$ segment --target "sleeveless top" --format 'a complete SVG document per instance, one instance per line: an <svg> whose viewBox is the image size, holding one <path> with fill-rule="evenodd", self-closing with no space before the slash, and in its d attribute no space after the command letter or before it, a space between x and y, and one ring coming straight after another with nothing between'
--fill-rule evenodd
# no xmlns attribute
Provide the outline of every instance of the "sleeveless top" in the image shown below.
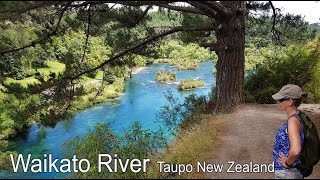
<svg viewBox="0 0 320 180"><path fill-rule="evenodd" d="M275 170L284 170L286 169L282 164L278 162L280 152L281 152L286 156L288 157L290 146L289 137L287 132L288 124L288 119L293 116L297 118L300 122L301 126L300 139L301 145L301 149L302 149L304 142L304 129L303 125L299 116L295 116L293 115L297 113L292 114L287 120L278 131L275 138L273 151L274 167ZM300 156L294 163L292 166L292 167L296 167L296 165L301 163Z"/></svg>

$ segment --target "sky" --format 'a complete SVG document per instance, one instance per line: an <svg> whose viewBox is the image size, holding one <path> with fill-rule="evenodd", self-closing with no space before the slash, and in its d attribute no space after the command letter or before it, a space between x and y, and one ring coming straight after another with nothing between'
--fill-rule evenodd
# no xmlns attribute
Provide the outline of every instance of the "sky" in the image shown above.
<svg viewBox="0 0 320 180"><path fill-rule="evenodd" d="M284 14L289 12L289 13L297 15L299 14L306 17L304 19L310 23L316 23L316 22L320 23L320 1L316 2L317 1L272 1L272 2L276 8L280 8L284 13Z"/></svg>

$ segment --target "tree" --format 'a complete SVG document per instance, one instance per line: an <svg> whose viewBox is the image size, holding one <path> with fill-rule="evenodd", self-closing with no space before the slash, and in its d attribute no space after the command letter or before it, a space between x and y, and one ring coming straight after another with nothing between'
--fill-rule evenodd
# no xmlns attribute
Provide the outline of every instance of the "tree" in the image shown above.
<svg viewBox="0 0 320 180"><path fill-rule="evenodd" d="M218 56L218 60L216 66L217 71L216 82L216 93L217 99L215 112L224 112L244 102L244 62L245 58L244 54L245 38L245 19L248 15L248 10L261 10L272 9L273 24L271 30L272 34L282 36L276 25L276 19L282 17L277 14L278 10L274 7L270 1L267 3L262 3L239 1L220 2L214 1L187 1L183 3L175 3L176 1L93 1L44 2L31 1L27 2L1 2L3 9L0 15L0 20L5 20L19 16L24 13L29 13L34 14L34 10L50 8L53 15L41 11L40 15L49 16L48 20L50 23L44 23L47 31L37 39L20 47L13 47L0 50L1 55L19 51L26 48L34 46L35 44L42 43L54 36L63 34L70 27L72 27L80 21L86 22L87 25L81 24L86 31L87 40L92 33L99 33L102 26L107 23L111 23L112 29L130 28L138 26L146 20L148 16L148 11L154 6L171 10L178 11L185 14L194 14L205 18L205 23L162 28L157 34L153 33L146 34L144 39L136 39L132 42L128 42L129 36L125 36L119 47L111 57L95 67L81 72L72 76L66 76L60 81L67 80L71 81L101 68L110 63L116 62L116 60L130 53L141 51L149 43L161 38L177 32L198 32L198 35L204 35L214 33L215 37L206 42L198 42L214 51ZM70 14L77 14L73 22ZM10 13L15 15L10 18ZM115 5L121 5L118 9Z"/></svg>

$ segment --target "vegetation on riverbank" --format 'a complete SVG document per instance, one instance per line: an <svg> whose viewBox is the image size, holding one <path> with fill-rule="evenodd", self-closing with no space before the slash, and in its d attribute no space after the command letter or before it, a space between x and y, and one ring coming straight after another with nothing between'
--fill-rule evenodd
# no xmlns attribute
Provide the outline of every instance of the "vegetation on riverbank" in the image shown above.
<svg viewBox="0 0 320 180"><path fill-rule="evenodd" d="M63 150L65 157L71 157L75 154L80 158L84 158L88 159L92 166L90 168L89 172L85 173L73 173L71 177L78 178L113 178L129 179L138 178L147 178L149 174L143 173L143 170L137 173L133 172L128 169L124 172L119 171L110 173L106 167L103 167L101 172L98 172L98 160L97 158L99 154L105 154L109 152L112 157L116 158L114 154L111 154L113 152L118 155L116 156L122 160L129 159L129 160L138 159L143 163L143 159L147 159L151 156L154 156L160 153L160 150L164 148L167 144L165 137L163 135L164 131L153 132L149 130L144 130L139 122L133 122L130 127L126 129L124 135L120 136L113 133L112 129L108 125L99 123L95 127L94 131L88 133L82 138L78 137L78 136L68 142L63 144ZM149 168L147 168L148 172Z"/></svg>
<svg viewBox="0 0 320 180"><path fill-rule="evenodd" d="M161 68L160 71L157 72L156 76L156 80L159 82L167 82L176 81L176 75L177 74L173 73L170 69L166 74L163 68Z"/></svg>
<svg viewBox="0 0 320 180"><path fill-rule="evenodd" d="M163 179L174 178L186 178L191 179L202 178L206 178L201 170L198 173L196 167L198 162L202 164L205 162L209 163L216 155L212 153L216 149L218 144L217 141L218 137L217 134L226 131L224 124L218 120L224 117L220 115L215 116L211 114L198 114L197 116L199 123L197 124L193 124L193 126L187 129L181 130L178 136L176 137L174 142L170 144L168 148L158 157L152 157L153 160L150 169L150 175L153 178L159 178ZM193 168L192 172L185 172L180 175L177 173L160 172L159 165L155 162L162 161L167 164L173 164L174 166L179 164L186 165L191 164ZM163 166L162 169L163 172Z"/></svg>
<svg viewBox="0 0 320 180"><path fill-rule="evenodd" d="M158 50L158 54L159 58L155 59L154 63L168 63L173 66L175 66L180 70L195 70L199 68L199 63L202 62L209 60L217 59L217 57L215 53L214 52L210 52L209 49L204 48L194 43L183 44L182 42L170 40L171 41L163 41L160 45Z"/></svg>
<svg viewBox="0 0 320 180"><path fill-rule="evenodd" d="M179 90L194 90L196 88L205 86L204 85L204 81L200 80L190 79L185 79L181 81L180 80L178 87Z"/></svg>

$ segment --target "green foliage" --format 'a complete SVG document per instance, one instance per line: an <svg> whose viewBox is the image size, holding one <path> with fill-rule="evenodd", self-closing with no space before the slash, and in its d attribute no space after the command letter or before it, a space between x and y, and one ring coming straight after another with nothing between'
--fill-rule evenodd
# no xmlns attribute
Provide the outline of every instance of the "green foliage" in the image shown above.
<svg viewBox="0 0 320 180"><path fill-rule="evenodd" d="M133 62L134 66L141 67L145 66L148 62L150 58L140 55L136 55L135 57L134 55Z"/></svg>
<svg viewBox="0 0 320 180"><path fill-rule="evenodd" d="M176 81L176 74L174 73L170 70L169 69L168 73L165 73L163 68L161 68L160 71L157 72L156 76L156 80L159 82L165 82Z"/></svg>
<svg viewBox="0 0 320 180"><path fill-rule="evenodd" d="M15 152L10 151L2 152L0 150L0 169L9 170L7 171L12 171L12 166L10 156L11 153L15 158L17 155L17 153Z"/></svg>
<svg viewBox="0 0 320 180"><path fill-rule="evenodd" d="M128 54L120 58L115 62L110 64L110 67L112 68L106 68L108 69L104 71L107 72L108 76L110 75L114 75L115 71L112 69L115 67L120 68L122 69L122 73L117 77L123 77L125 78L130 77L130 76L133 72L133 68L136 67L141 67L146 65L149 60L148 61L148 57L140 55L134 54Z"/></svg>
<svg viewBox="0 0 320 180"><path fill-rule="evenodd" d="M215 33L212 31L196 31L194 32L184 32L180 33L179 38L185 43L198 43L209 42L213 42L216 40ZM182 16L182 20L181 24L187 26L201 26L208 23L211 23L212 20L209 18L205 16L197 14L183 13L181 11Z"/></svg>
<svg viewBox="0 0 320 180"><path fill-rule="evenodd" d="M253 46L257 48L270 47L268 46L277 45L300 44L306 43L311 40L315 38L317 34L317 29L315 29L313 25L309 25L300 15L296 15L284 14L278 17L277 18L275 24L273 24L273 20L265 14L258 17L255 15L250 15L245 19L246 26L245 39L246 43L246 47L250 47ZM278 31L273 34L270 30L273 26Z"/></svg>
<svg viewBox="0 0 320 180"><path fill-rule="evenodd" d="M181 25L182 20L181 13L177 12L168 11L165 9L161 9L160 7L159 11L149 12L150 19L151 20L147 21L147 26L150 27L164 27L177 26Z"/></svg>
<svg viewBox="0 0 320 180"><path fill-rule="evenodd" d="M169 58L170 54L173 50L175 50L179 51L183 49L183 46L177 41L163 41L160 45L158 49L158 56L161 58Z"/></svg>
<svg viewBox="0 0 320 180"><path fill-rule="evenodd" d="M305 89L308 93L308 100L311 102L319 103L320 101L320 85L319 87L320 81L320 35L319 34L313 41L308 44L308 48L313 57L312 57L317 63L314 68L314 70L311 75L311 81L309 82L305 85Z"/></svg>
<svg viewBox="0 0 320 180"><path fill-rule="evenodd" d="M167 104L161 107L161 108L158 113L157 111L156 117L157 121L162 122L163 122L166 127L168 127L168 130L173 134L178 130L179 126L178 126L181 121L182 121L183 117L182 118L183 105L178 102L179 99L174 97L171 90L168 90L164 95L167 100L168 100L169 104Z"/></svg>
<svg viewBox="0 0 320 180"><path fill-rule="evenodd" d="M11 78L6 78L4 81L5 84L15 83L20 85L25 88L28 88L28 86L32 86L36 84L40 85L46 81L51 81L56 78L58 74L63 73L63 72L65 69L65 65L62 63L55 61L50 61L46 63L43 65L47 67L37 68L28 69L31 74L32 72L32 76L18 80Z"/></svg>
<svg viewBox="0 0 320 180"><path fill-rule="evenodd" d="M198 63L194 62L186 62L183 58L182 62L184 62L177 65L178 70L197 70L199 67Z"/></svg>
<svg viewBox="0 0 320 180"><path fill-rule="evenodd" d="M317 92L318 85L314 84L319 81L317 70L317 66L319 63L319 38L312 42L307 46L292 45L287 48L281 49L276 49L269 55L264 58L262 64L256 67L252 73L246 78L245 87L246 91L249 96L251 96L246 99L255 99L255 102L262 103L270 103L274 102L271 95L277 92L283 85L288 84L296 84L308 91L313 92ZM318 99L317 93L314 93L312 101ZM311 83L315 86L310 86Z"/></svg>
<svg viewBox="0 0 320 180"><path fill-rule="evenodd" d="M49 42L40 45L36 45L32 47L18 51L19 52L4 54L0 59L0 67L1 73L4 73L15 79L20 80L26 77L32 76L33 72L29 70L34 66L40 67L44 65L46 61L47 61L54 57L53 49ZM0 42L0 49L9 49L16 48L24 46L34 40L38 38L37 31L36 27L30 27L29 22L21 23L12 23L8 20L6 29L1 29Z"/></svg>
<svg viewBox="0 0 320 180"><path fill-rule="evenodd" d="M139 7L121 7L119 8L115 8L113 13L108 14L107 16L111 16L112 20L104 26L105 32L104 34L105 38L105 44L112 47L112 54L114 55L138 43L143 41L146 37L154 36L155 30L151 28L147 25L149 19L149 13L143 16L144 11ZM156 45L156 42L153 42L142 46L136 49L133 53L137 55L141 55L146 56L153 57ZM140 19L142 16L145 18Z"/></svg>
<svg viewBox="0 0 320 180"><path fill-rule="evenodd" d="M133 122L131 126L125 132L123 136L116 135L108 125L100 123L97 123L93 131L86 134L83 138L77 137L63 144L62 152L68 157L75 155L80 158L85 158L89 160L91 165L92 165L88 173L74 173L73 176L77 178L131 178L146 178L147 174L142 172L136 173L130 171L122 172L121 171L110 173L107 168L103 168L102 172L98 172L98 155L107 153L111 155L115 154L122 159L137 159L141 160L149 158L160 153L160 150L166 147L166 140L162 131L154 132L147 130L143 130L141 124L138 122Z"/></svg>
<svg viewBox="0 0 320 180"><path fill-rule="evenodd" d="M272 52L272 48L262 48L246 47L245 50L245 72L250 72L254 71L256 67L262 64L264 57L271 54Z"/></svg>
<svg viewBox="0 0 320 180"><path fill-rule="evenodd" d="M181 81L180 82L178 86L178 89L181 90L194 90L196 88L204 86L204 81L192 79L185 79Z"/></svg>
<svg viewBox="0 0 320 180"><path fill-rule="evenodd" d="M208 96L203 95L199 96L192 94L186 97L183 103L180 103L178 98L175 98L171 90L169 90L165 93L165 97L169 103L161 107L161 109L156 113L156 117L157 121L165 123L164 124L172 134L176 134L179 130L183 130L193 126L198 123L200 123L200 119L196 117L200 114L210 114L214 108L216 99L215 92L215 88L214 86Z"/></svg>
<svg viewBox="0 0 320 180"><path fill-rule="evenodd" d="M39 108L40 104L40 96L38 95L25 96L20 98L13 94L6 94L1 96L0 113L0 149L5 149L8 143L8 139L14 136L19 132L24 132L26 128L31 123L38 120L35 118L33 118Z"/></svg>
<svg viewBox="0 0 320 180"><path fill-rule="evenodd" d="M194 43L189 43L191 44L187 44L187 46L180 51L176 50L176 49L172 51L169 55L169 58L176 59L189 59L195 61L202 62L208 60L210 57L210 51L207 49L203 48L198 45Z"/></svg>
<svg viewBox="0 0 320 180"><path fill-rule="evenodd" d="M190 43L185 45L181 44L177 41L164 41L159 45L158 56L162 59L160 59L156 62L165 62L175 66L177 66L178 70L195 70L199 68L199 63L208 60L212 58L215 58L208 49L203 48L198 45L194 43Z"/></svg>
<svg viewBox="0 0 320 180"><path fill-rule="evenodd" d="M68 36L58 37L54 39L54 46L56 54L57 59L65 64L68 71L64 72L68 75L73 75L77 73L97 66L104 61L108 59L111 54L111 49L107 46L104 45L104 39L100 37L89 37L89 43L90 47L85 48L85 43L86 37L84 33L76 32L71 32ZM94 72L88 75L90 77L95 77L97 72ZM84 50L86 49L85 53L84 57Z"/></svg>

